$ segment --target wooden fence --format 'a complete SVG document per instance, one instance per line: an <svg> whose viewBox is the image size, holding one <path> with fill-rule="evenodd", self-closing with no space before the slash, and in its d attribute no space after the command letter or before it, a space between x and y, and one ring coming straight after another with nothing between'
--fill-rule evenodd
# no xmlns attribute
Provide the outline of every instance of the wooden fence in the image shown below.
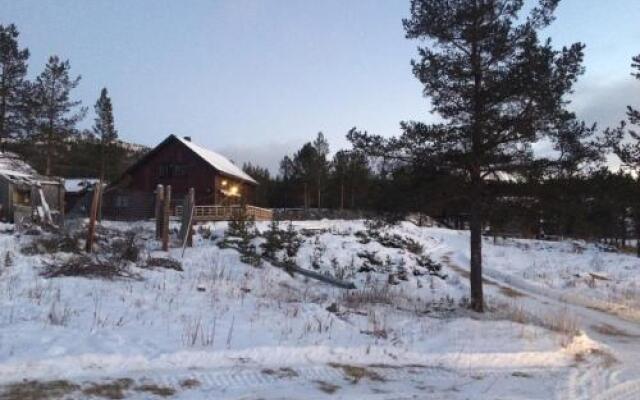
<svg viewBox="0 0 640 400"><path fill-rule="evenodd" d="M220 221L231 220L234 214L240 210L242 206L239 205L227 206L203 205L201 206L195 206L193 214L193 220L197 222L216 221ZM257 221L267 221L273 219L273 210L249 205L246 208L247 215ZM181 217L183 210L183 206L176 206L175 213L176 216Z"/></svg>

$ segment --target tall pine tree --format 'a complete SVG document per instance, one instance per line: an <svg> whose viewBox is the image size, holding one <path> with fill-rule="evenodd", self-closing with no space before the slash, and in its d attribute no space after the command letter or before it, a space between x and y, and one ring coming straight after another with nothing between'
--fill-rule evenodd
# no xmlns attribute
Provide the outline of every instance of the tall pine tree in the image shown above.
<svg viewBox="0 0 640 400"><path fill-rule="evenodd" d="M93 131L100 141L101 154L100 155L100 179L104 182L106 174L106 161L113 153L113 149L114 143L119 136L115 127L112 103L106 88L103 88L99 98L96 102L94 108L96 115L94 122Z"/></svg>
<svg viewBox="0 0 640 400"><path fill-rule="evenodd" d="M27 71L27 61L29 57L29 53L28 49L20 49L18 42L19 33L15 25L11 24L6 26L0 25L0 146L6 139L20 137L25 125L25 101L27 85L25 79Z"/></svg>
<svg viewBox="0 0 640 400"><path fill-rule="evenodd" d="M553 49L550 40L540 41L537 32L550 24L559 0L542 0L526 15L521 16L524 0L411 0L411 17L403 21L407 38L424 40L425 46L418 49L420 59L412 62L414 75L424 84L424 93L444 122L431 125L418 122L402 122L403 134L398 138L387 139L354 131L348 136L355 146L374 154L408 160L417 159L427 160L465 178L470 217L470 262L471 308L479 312L483 311L482 268L482 228L489 202L486 178L497 172L512 173L527 166L533 157L531 145L550 129L552 122L565 103L564 97L582 71L583 45L578 43L558 51Z"/></svg>
<svg viewBox="0 0 640 400"><path fill-rule="evenodd" d="M78 108L82 101L73 101L70 96L72 90L79 84L81 77L70 78L70 61L63 61L57 56L51 56L44 70L35 80L32 90L32 97L35 129L33 133L35 140L45 146L45 174L51 175L56 151L64 142L69 137L77 134L76 124L86 116L86 107Z"/></svg>
<svg viewBox="0 0 640 400"><path fill-rule="evenodd" d="M614 152L622 162L623 166L636 172L636 180L640 183L640 145L640 110L629 105L627 108L627 117L628 121L621 122L620 126L615 129L608 129L607 135L613 148ZM636 195L633 207L634 211L634 215L637 244L637 254L640 258L640 195ZM640 80L640 54L632 58L632 67L634 71L631 75Z"/></svg>
<svg viewBox="0 0 640 400"><path fill-rule="evenodd" d="M313 173L315 176L315 181L317 196L317 208L321 208L322 204L322 195L329 173L329 163L327 159L329 152L329 144L322 132L319 132L316 138L313 142L313 147L315 150L315 158L314 162Z"/></svg>

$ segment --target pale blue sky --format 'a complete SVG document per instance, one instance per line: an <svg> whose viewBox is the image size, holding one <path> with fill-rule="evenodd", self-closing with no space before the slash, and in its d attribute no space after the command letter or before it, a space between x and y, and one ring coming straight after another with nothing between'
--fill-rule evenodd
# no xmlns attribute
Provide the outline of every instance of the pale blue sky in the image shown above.
<svg viewBox="0 0 640 400"><path fill-rule="evenodd" d="M0 23L16 23L21 31L21 44L31 49L30 75L38 74L51 53L70 59L73 72L84 76L75 96L92 108L102 86L107 86L113 99L117 126L123 139L153 146L170 133L192 136L197 142L230 155L238 162L253 161L273 168L284 154L291 151L323 130L334 150L347 145L343 136L352 126L387 135L398 134L398 121L409 119L429 120L429 103L421 96L421 86L410 73L410 59L415 56L417 42L405 40L400 20L408 14L409 0L252 0L199 0L177 1L141 0L122 1L56 0L0 0ZM640 53L640 0L562 0L554 25L548 31L557 46L580 40L586 43L586 73L576 91L574 106L583 119L611 125L623 116L625 103L640 104L640 87L629 78L631 56ZM94 115L90 115L83 124L90 127Z"/></svg>

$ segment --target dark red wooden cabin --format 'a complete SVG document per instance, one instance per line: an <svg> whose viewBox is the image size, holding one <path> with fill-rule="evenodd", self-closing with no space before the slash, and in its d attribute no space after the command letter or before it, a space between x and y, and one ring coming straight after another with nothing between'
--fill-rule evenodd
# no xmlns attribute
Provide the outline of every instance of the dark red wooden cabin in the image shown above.
<svg viewBox="0 0 640 400"><path fill-rule="evenodd" d="M189 137L182 138L175 135L171 135L125 171L121 178L106 189L103 200L103 214L106 218L121 219L140 219L153 217L154 203L154 193L158 184L171 185L173 204L180 204L190 188L195 188L196 205L225 205L241 203L252 204L257 182L224 156L193 143Z"/></svg>

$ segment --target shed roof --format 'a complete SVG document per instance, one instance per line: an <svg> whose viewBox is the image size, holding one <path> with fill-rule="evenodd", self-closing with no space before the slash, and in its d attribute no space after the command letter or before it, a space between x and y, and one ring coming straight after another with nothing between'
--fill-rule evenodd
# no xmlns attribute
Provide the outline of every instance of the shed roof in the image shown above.
<svg viewBox="0 0 640 400"><path fill-rule="evenodd" d="M35 169L16 153L5 151L0 151L0 176L9 181L18 184L28 184L30 185L36 183L45 184L60 184L55 178L39 175Z"/></svg>

